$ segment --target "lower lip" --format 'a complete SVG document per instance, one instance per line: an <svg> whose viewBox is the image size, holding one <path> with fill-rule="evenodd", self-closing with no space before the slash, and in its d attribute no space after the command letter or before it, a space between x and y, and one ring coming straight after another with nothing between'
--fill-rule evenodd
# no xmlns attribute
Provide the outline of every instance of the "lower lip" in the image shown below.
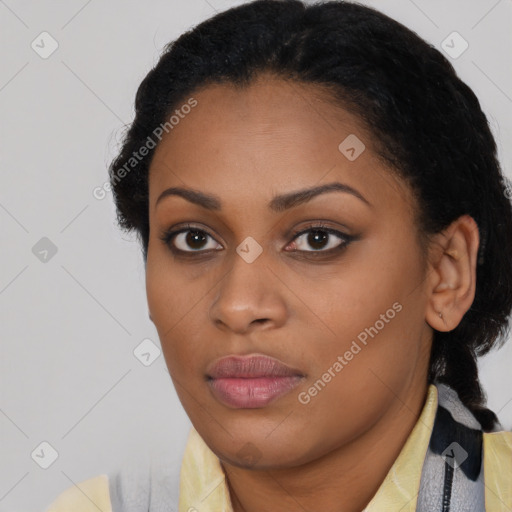
<svg viewBox="0 0 512 512"><path fill-rule="evenodd" d="M297 386L304 377L299 376L293 376L289 377L270 377L248 378L225 378L211 379L208 381L211 389L217 398L226 405L238 408L259 408L264 407L272 401L281 396L287 393Z"/></svg>

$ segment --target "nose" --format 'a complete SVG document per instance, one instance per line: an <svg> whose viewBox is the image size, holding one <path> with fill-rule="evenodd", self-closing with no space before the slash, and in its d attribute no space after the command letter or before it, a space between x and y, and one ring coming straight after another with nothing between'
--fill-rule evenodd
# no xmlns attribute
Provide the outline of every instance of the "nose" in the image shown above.
<svg viewBox="0 0 512 512"><path fill-rule="evenodd" d="M269 267L262 254L252 263L247 262L237 254L234 254L232 267L221 280L216 294L209 310L210 319L218 328L240 334L244 334L254 329L266 329L279 327L285 323L287 314L287 307L284 296L283 283L274 274Z"/></svg>

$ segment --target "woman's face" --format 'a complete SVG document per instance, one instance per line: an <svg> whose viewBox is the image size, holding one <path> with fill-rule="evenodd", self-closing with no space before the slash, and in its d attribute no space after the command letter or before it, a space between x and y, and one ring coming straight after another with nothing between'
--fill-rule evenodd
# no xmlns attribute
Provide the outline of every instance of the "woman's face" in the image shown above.
<svg viewBox="0 0 512 512"><path fill-rule="evenodd" d="M432 330L425 321L425 269L417 235L410 190L393 176L376 156L372 142L355 117L320 98L312 87L268 78L240 91L229 85L212 85L193 95L197 103L158 144L150 169L149 188L150 236L146 271L149 311L160 338L167 366L181 401L195 428L220 459L241 467L262 468L290 467L309 462L348 444L385 418L395 415L414 394L424 394ZM223 356L263 355L276 359L293 369L294 377L265 377L211 379L213 365ZM207 200L181 194L162 193L173 186L207 196ZM317 194L307 192L293 199L294 194L336 183L340 184ZM165 231L182 230L180 234L163 242Z"/></svg>

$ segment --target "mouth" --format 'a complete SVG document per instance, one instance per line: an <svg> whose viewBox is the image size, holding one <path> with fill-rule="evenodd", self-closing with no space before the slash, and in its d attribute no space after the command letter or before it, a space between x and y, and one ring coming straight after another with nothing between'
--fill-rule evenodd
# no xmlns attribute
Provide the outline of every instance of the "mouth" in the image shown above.
<svg viewBox="0 0 512 512"><path fill-rule="evenodd" d="M215 397L223 404L235 408L259 408L264 407L294 389L306 376L298 370L290 367L276 359L260 355L251 356L229 356L221 359L212 366L207 375L207 382Z"/></svg>

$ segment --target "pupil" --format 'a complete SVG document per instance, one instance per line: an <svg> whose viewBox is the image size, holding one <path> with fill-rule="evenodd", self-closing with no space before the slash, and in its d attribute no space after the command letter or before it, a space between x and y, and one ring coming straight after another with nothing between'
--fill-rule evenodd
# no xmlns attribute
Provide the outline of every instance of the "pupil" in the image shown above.
<svg viewBox="0 0 512 512"><path fill-rule="evenodd" d="M189 232L186 238L186 243L194 248L198 248L194 246L194 243L200 242L200 246L202 241L204 243L206 237L203 235L201 235L199 231L189 231Z"/></svg>
<svg viewBox="0 0 512 512"><path fill-rule="evenodd" d="M312 247L318 248L322 248L323 247L323 243L327 239L328 235L325 231L316 230L311 232L309 237L308 244L309 242ZM319 243L320 247L316 247Z"/></svg>

